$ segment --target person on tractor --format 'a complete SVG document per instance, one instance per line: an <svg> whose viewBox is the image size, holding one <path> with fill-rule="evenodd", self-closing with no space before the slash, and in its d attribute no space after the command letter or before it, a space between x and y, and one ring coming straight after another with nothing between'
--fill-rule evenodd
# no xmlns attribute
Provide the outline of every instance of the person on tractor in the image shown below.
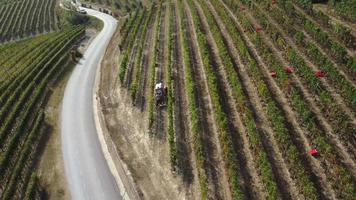
<svg viewBox="0 0 356 200"><path fill-rule="evenodd" d="M158 107L165 106L166 102L167 91L167 87L165 87L164 88L163 83L160 82L155 85L155 94L156 106Z"/></svg>

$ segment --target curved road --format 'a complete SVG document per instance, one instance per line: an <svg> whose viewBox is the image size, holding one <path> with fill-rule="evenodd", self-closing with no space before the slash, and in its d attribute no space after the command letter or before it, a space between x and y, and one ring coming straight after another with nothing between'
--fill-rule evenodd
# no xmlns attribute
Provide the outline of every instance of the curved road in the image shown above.
<svg viewBox="0 0 356 200"><path fill-rule="evenodd" d="M110 40L115 31L117 25L117 21L109 15L94 10L86 9L88 14L98 18L104 22L103 29L92 42L82 58L75 68L66 87L64 95L63 104L61 115L61 126L62 150L65 168L65 174L68 181L72 199L77 200L112 200L121 199L120 192L113 176L110 171L101 149L94 121L93 100L94 85L96 72Z"/></svg>

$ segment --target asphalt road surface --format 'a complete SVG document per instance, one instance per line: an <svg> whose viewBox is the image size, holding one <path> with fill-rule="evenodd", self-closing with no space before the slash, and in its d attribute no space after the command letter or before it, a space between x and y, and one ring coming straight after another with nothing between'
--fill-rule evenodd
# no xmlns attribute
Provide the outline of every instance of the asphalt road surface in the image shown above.
<svg viewBox="0 0 356 200"><path fill-rule="evenodd" d="M82 58L75 68L66 87L64 95L61 117L61 128L62 150L65 168L65 173L69 186L72 200L112 200L121 199L120 192L113 176L110 171L101 149L94 121L93 104L93 91L96 71L105 52L108 44L115 31L117 25L117 21L109 15L94 10L86 9L88 14L98 18L104 22L103 29L92 42Z"/></svg>

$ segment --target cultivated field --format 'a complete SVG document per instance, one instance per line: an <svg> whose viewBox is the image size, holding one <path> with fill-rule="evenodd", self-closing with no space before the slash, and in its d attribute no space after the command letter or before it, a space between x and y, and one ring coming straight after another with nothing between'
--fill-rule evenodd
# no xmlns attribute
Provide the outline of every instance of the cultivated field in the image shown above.
<svg viewBox="0 0 356 200"><path fill-rule="evenodd" d="M335 12L331 16L325 9L315 8L308 1L232 0L170 0L156 2L149 8L135 11L123 24L120 31L118 82L120 88L125 88L130 96L132 104L148 118L148 134L155 140L166 141L172 172L178 175L188 187L199 185L199 193L192 196L203 199L354 199L356 195L356 97L355 22L351 15L346 19ZM164 109L156 107L154 97L154 85L162 81L168 88L167 105ZM315 157L309 153L314 147L319 151Z"/></svg>
<svg viewBox="0 0 356 200"><path fill-rule="evenodd" d="M142 0L85 0L84 3L92 3L101 5L106 6L119 10L123 11L124 10L130 12L131 12L131 9L134 9L138 7L142 6Z"/></svg>
<svg viewBox="0 0 356 200"><path fill-rule="evenodd" d="M55 8L56 0L17 0L13 1L5 0L0 0L0 43L7 41L20 39L26 37L35 35L41 33L47 33L58 29L57 19L57 15L55 13Z"/></svg>
<svg viewBox="0 0 356 200"><path fill-rule="evenodd" d="M50 96L58 81L64 73L68 71L70 59L69 51L75 42L84 35L85 31L83 26L73 27L57 32L24 40L18 42L0 45L0 157L0 199L38 199L39 191L38 178L34 170L36 162L39 158L40 152L43 151L51 127L45 123L45 116L44 109Z"/></svg>

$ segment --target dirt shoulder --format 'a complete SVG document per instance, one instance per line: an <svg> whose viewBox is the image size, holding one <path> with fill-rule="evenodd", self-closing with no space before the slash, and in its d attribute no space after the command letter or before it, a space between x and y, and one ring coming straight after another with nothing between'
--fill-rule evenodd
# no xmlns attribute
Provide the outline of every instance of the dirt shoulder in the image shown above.
<svg viewBox="0 0 356 200"><path fill-rule="evenodd" d="M52 128L47 132L48 140L45 147L41 158L38 164L38 173L40 176L40 182L45 191L45 198L53 200L65 200L70 199L70 194L68 186L66 181L63 161L61 149L60 120L60 115L63 96L66 85L70 77L72 70L74 66L74 63L70 63L68 69L69 69L57 83L55 87L52 90L52 94L46 107L45 111L46 119L46 123ZM95 38L97 31L93 29L89 29L86 31L86 35L81 42L78 50L82 53L84 52L94 37Z"/></svg>

